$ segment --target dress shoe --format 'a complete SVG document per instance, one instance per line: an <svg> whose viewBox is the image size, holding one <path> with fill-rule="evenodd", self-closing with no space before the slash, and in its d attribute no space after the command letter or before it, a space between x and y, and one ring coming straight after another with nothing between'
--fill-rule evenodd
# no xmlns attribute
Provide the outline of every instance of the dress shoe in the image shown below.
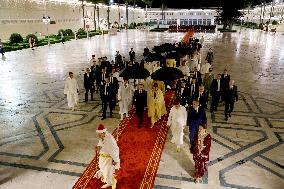
<svg viewBox="0 0 284 189"><path fill-rule="evenodd" d="M101 120L105 120L106 118L107 117L102 117Z"/></svg>
<svg viewBox="0 0 284 189"><path fill-rule="evenodd" d="M229 113L229 117L231 117L231 113Z"/></svg>
<svg viewBox="0 0 284 189"><path fill-rule="evenodd" d="M225 117L225 121L228 121L228 117Z"/></svg>

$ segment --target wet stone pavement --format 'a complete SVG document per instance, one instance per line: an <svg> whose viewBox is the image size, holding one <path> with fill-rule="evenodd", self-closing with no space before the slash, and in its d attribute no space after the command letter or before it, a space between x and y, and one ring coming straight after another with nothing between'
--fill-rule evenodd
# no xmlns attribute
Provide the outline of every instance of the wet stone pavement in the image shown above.
<svg viewBox="0 0 284 189"><path fill-rule="evenodd" d="M85 39L36 48L33 52L31 49L7 53L0 61L1 74L0 85L0 189L44 188L49 189L70 189L94 156L94 146L98 141L95 131L101 117L101 109L99 96L95 94L95 101L84 103L83 76L85 67L89 66L89 59L93 53L98 57L103 56L113 59L117 49L127 57L129 49L133 46L139 61L146 46L150 49L155 45L167 42L179 42L185 33L155 33L131 30L114 36L107 35L94 37L90 40ZM209 121L209 130L213 137L213 142L208 168L209 172L203 180L203 184L194 185L193 180L194 163L188 149L188 137L184 137L186 142L181 152L177 153L173 144L169 142L171 135L170 131L162 156L155 182L155 188L175 189L200 188L253 188L282 189L284 185L283 175L284 155L283 148L284 126L284 60L284 35L272 35L256 30L242 29L241 32L232 33L196 34L197 38L204 34L205 40L205 46L202 51L204 57L209 47L213 47L215 58L214 65L214 74L220 73L226 67L239 89L239 100L235 105L235 110L228 121L224 121L224 108L221 104L216 113L207 113ZM72 112L68 109L66 100L63 94L64 79L69 71L73 71L78 79L80 91L80 109ZM103 121L111 131L117 126L120 120L117 105L114 117Z"/></svg>

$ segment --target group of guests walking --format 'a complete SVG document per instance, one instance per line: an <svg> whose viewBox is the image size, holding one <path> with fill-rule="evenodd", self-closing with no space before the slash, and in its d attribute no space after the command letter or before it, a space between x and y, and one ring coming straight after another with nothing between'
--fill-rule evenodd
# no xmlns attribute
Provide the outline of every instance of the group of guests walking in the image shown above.
<svg viewBox="0 0 284 189"><path fill-rule="evenodd" d="M166 60L166 66L171 67L178 67L183 73L185 77L178 80L167 89L174 91L174 95L173 106L169 113L167 124L170 128L172 135L171 142L177 146L176 150L179 152L184 143L184 128L189 127L189 136L190 148L195 164L195 174L194 172L195 183L200 182L206 171L206 163L209 159L209 155L211 144L211 137L207 130L207 122L206 111L209 107L209 100L211 96L210 112L212 113L217 110L219 103L225 105L225 120L228 120L234 108L234 102L238 100L237 86L234 85L234 80L232 80L226 68L222 74L218 74L215 80L212 66L214 59L213 51L211 47L206 55L205 62L201 64L201 54L200 50L205 42L203 36L196 46L192 39L189 45L193 51L186 57L181 59L179 64L176 60ZM151 63L152 64L144 63L137 64L135 57L135 53L132 48L129 53L129 63L117 50L115 61L108 62L106 56L98 59L93 55L91 61L91 67L87 68L84 77L85 101L86 103L90 92L92 101L94 98L94 93L99 93L102 103L102 120L106 119L107 108L109 108L110 116L113 117L113 112L118 100L119 110L121 120L128 116L129 108L134 106L138 119L138 128L143 127L143 117L146 110L150 118L151 128L167 113L164 97L167 83L160 81L154 81L150 78L146 78L142 80L127 79L119 77L118 71L123 68L136 65L145 67L153 73L161 68L159 60ZM78 105L78 84L74 77L71 71L65 82L65 88L64 93L67 94L68 106L74 111L76 105ZM114 183L110 181L106 181L108 187ZM101 139L109 135L102 134ZM96 177L101 177L99 171ZM117 159L117 167L119 162Z"/></svg>

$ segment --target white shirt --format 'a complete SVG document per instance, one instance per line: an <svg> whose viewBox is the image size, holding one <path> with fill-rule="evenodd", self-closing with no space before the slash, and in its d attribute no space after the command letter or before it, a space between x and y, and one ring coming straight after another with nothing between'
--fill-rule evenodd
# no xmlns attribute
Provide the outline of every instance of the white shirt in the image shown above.
<svg viewBox="0 0 284 189"><path fill-rule="evenodd" d="M220 91L220 80L217 80L218 85L217 90L218 91Z"/></svg>
<svg viewBox="0 0 284 189"><path fill-rule="evenodd" d="M108 95L107 88L109 85L110 84L106 83L105 88L105 95Z"/></svg>

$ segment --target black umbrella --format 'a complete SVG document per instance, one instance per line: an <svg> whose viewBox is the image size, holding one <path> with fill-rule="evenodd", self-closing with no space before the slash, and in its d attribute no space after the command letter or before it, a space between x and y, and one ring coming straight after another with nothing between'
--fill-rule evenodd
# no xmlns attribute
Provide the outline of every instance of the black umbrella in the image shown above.
<svg viewBox="0 0 284 189"><path fill-rule="evenodd" d="M159 69L151 75L151 78L154 80L166 81L180 79L178 78L183 78L184 76L183 72L177 68L169 67L164 67Z"/></svg>
<svg viewBox="0 0 284 189"><path fill-rule="evenodd" d="M150 72L146 69L142 67L138 66L132 66L128 67L123 70L122 71L119 75L121 77L128 79L142 79L146 78L150 76Z"/></svg>
<svg viewBox="0 0 284 189"><path fill-rule="evenodd" d="M145 59L146 62L160 61L164 58L163 57L161 54L157 53L151 53L147 55Z"/></svg>

